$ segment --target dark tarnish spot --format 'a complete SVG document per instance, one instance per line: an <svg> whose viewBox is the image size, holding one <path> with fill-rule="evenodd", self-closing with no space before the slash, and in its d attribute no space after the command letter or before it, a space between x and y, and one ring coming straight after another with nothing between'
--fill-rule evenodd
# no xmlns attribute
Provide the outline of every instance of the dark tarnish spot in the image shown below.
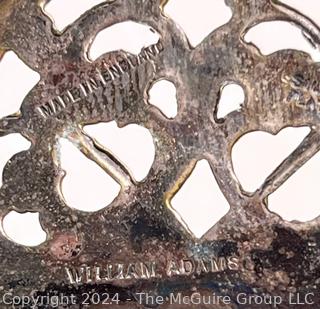
<svg viewBox="0 0 320 309"><path fill-rule="evenodd" d="M26 279L19 279L21 280L17 280L9 282L8 285L9 289L14 289L20 286L24 287L29 286L30 282L30 280Z"/></svg>
<svg viewBox="0 0 320 309"><path fill-rule="evenodd" d="M57 86L59 82L60 83L65 77L65 75L63 74L57 74L52 76L52 81L54 86Z"/></svg>
<svg viewBox="0 0 320 309"><path fill-rule="evenodd" d="M301 284L302 281L308 281L320 276L320 265L310 265L311 261L316 261L319 254L317 247L309 245L314 242L314 237L318 243L320 241L319 234L313 236L308 239L305 239L298 235L295 231L278 226L277 225L274 229L276 237L273 241L269 250L265 251L261 250L253 250L251 253L251 257L255 264L255 270L258 276L262 277L264 269L275 271L283 271L287 273L290 278L294 279L297 285Z"/></svg>
<svg viewBox="0 0 320 309"><path fill-rule="evenodd" d="M225 240L217 240L219 241L211 242L204 242L195 246L194 243L190 243L190 247L189 251L191 252L192 256L199 257L199 258L204 257L204 258L209 256L222 257L238 256L239 255L238 251L238 247L236 242Z"/></svg>
<svg viewBox="0 0 320 309"><path fill-rule="evenodd" d="M208 243L208 248L211 248L212 251L217 252L217 256L219 257L223 257L235 255L238 255L238 250L237 243L232 241L228 241L222 240L221 241L217 241L213 243Z"/></svg>
<svg viewBox="0 0 320 309"><path fill-rule="evenodd" d="M181 239L181 235L176 231L170 228L165 220L154 220L151 218L149 213L142 209L137 211L135 216L128 221L128 225L131 226L130 231L130 237L133 248L136 252L142 252L142 244L146 242L146 240L150 239L155 238L159 240L164 241L175 243L179 243Z"/></svg>

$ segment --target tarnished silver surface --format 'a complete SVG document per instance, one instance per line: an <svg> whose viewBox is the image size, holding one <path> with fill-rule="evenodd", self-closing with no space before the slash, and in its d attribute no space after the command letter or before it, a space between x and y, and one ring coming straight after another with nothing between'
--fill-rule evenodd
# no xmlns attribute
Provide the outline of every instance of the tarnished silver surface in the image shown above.
<svg viewBox="0 0 320 309"><path fill-rule="evenodd" d="M319 47L320 33L318 27L309 19L277 1L261 0L225 0L234 13L230 22L216 30L195 48L191 48L186 37L173 21L163 13L164 0L122 0L106 1L85 13L62 33L55 33L52 22L43 12L45 0L0 0L0 53L13 49L28 66L41 74L41 80L22 102L20 113L0 120L0 134L20 133L33 143L31 148L14 156L5 168L0 195L0 218L4 217L10 210L39 212L42 226L48 234L47 241L39 247L29 248L14 243L0 233L0 294L11 293L16 296L63 295L75 296L78 302L69 308L84 308L84 293L119 295L119 304L90 305L90 308L145 308L137 293L166 296L172 293L231 296L231 304L192 305L170 304L167 299L160 308L271 308L271 305L240 305L236 298L237 294L282 296L284 301L278 308L296 307L289 303L289 293L314 293L312 306L302 305L298 308L319 308L320 252L320 218L308 223L287 222L267 209L267 198L320 149L319 66L304 52L289 50L280 51L264 57L255 46L244 42L243 37L252 26L262 21L283 20L292 22L301 28L315 46ZM287 126L309 126L312 130L302 143L266 180L254 194L244 192L233 171L230 153L235 142L248 131L261 130L275 134ZM121 185L122 191L112 204L97 212L85 213L67 206L59 189L64 174L60 166L58 139L63 136L72 141L89 159L94 161ZM230 212L200 239L196 239L171 208L170 201L190 174L197 161L204 158L208 160L220 187L231 207ZM114 120L121 127L134 122L150 130L156 149L156 157L150 172L144 181L136 182L124 166L81 130L84 125ZM100 30L127 19L148 25L160 34L159 43L146 49L137 57L121 51L105 54L92 63L87 56L90 44ZM176 85L179 109L178 116L171 121L148 103L148 90L153 82L163 77ZM245 88L246 99L242 109L228 114L223 120L216 117L221 87L228 81L235 81ZM11 307L1 303L0 308Z"/></svg>

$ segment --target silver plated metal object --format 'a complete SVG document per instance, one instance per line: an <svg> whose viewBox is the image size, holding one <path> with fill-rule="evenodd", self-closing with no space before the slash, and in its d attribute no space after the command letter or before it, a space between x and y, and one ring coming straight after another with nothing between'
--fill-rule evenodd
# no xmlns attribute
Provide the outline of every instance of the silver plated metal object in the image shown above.
<svg viewBox="0 0 320 309"><path fill-rule="evenodd" d="M41 80L22 102L20 113L3 118L0 122L0 134L20 133L33 143L30 149L15 155L5 167L0 195L0 220L11 210L22 212L39 212L42 226L47 233L47 241L38 247L28 248L14 243L0 232L0 294L10 293L17 296L74 295L78 301L69 308L85 308L83 293L118 295L120 304L110 304L110 308L150 308L146 298L139 299L139 293L166 298L160 308L198 308L191 304L170 304L167 298L172 293L230 296L231 304L202 304L200 308L269 308L270 305L241 305L236 297L240 293L259 296L282 296L284 301L278 308L290 308L288 293L315 293L314 304L305 308L319 308L320 248L319 218L307 223L287 222L267 209L268 196L276 190L320 149L319 65L303 52L287 49L265 57L255 46L244 41L244 35L253 26L263 21L280 20L290 21L300 27L315 47L319 47L320 34L318 26L305 16L277 1L261 0L225 0L234 13L231 21L214 31L197 47L192 48L183 32L163 11L166 1L148 0L120 0L106 1L88 11L61 33L54 30L52 21L43 11L46 0L0 0L0 55L11 49L30 67L41 75ZM275 134L287 126L309 126L311 131L298 148L271 174L254 194L245 193L234 174L230 153L232 147L239 138L248 132L260 130ZM60 187L64 172L61 168L58 143L60 137L68 138L91 160L95 162L121 185L120 195L100 212L85 213L69 207L61 196ZM196 238L172 208L170 202L200 159L207 159L218 183L231 208L229 212L200 239ZM119 127L134 123L147 128L152 134L156 150L155 160L147 178L141 182L135 181L124 165L82 130L84 125L116 120ZM145 48L137 57L121 50L106 54L95 61L89 60L88 51L94 38L100 30L127 20L149 25L160 35L159 43ZM176 118L170 120L148 102L148 90L154 82L164 77L176 85L179 110ZM218 120L217 111L222 85L231 81L239 83L245 90L246 98L242 108ZM92 304L89 308L106 308L101 304Z"/></svg>

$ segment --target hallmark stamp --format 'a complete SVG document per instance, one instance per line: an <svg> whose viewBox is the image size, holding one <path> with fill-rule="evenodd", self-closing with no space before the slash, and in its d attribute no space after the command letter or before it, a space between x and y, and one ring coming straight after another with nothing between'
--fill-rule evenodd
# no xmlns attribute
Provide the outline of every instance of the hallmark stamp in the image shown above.
<svg viewBox="0 0 320 309"><path fill-rule="evenodd" d="M211 257L209 258L194 259L190 258L184 259L178 261L176 260L172 260L168 263L167 268L167 274L170 278L175 275L182 276L190 276L196 274L198 275L206 273L212 273L223 272L227 270L233 270L235 271L239 269L239 259L236 257Z"/></svg>
<svg viewBox="0 0 320 309"><path fill-rule="evenodd" d="M146 279L157 278L162 278L165 276L158 270L162 269L158 263L153 261L154 262L139 262L126 264L120 263L112 263L101 266L92 266L70 267L65 268L68 280L72 284L105 283L117 280ZM227 271L236 271L240 269L239 260L235 255L230 257L211 257L198 259L190 258L185 258L180 260L172 259L167 261L166 272L166 277L181 276L188 276L222 272Z"/></svg>
<svg viewBox="0 0 320 309"><path fill-rule="evenodd" d="M142 65L148 61L151 61L161 53L165 49L160 41L156 44L145 48L136 56L132 55L124 56L119 56L117 60L113 63L102 62L103 65L101 69L97 68L96 69L95 75L88 77L73 88L68 90L61 94L56 96L47 102L41 105L37 108L38 112L45 118L54 116L59 112L63 110L69 106L86 98L100 89L105 90L111 87L115 87L114 82L126 74L130 75L130 70L135 69Z"/></svg>
<svg viewBox="0 0 320 309"><path fill-rule="evenodd" d="M146 279L155 278L159 277L159 274L157 272L157 264L154 262L139 262L135 263L124 264L120 263L109 264L102 266L85 266L77 268L66 267L65 269L68 279L71 284L103 283L110 282L116 280Z"/></svg>

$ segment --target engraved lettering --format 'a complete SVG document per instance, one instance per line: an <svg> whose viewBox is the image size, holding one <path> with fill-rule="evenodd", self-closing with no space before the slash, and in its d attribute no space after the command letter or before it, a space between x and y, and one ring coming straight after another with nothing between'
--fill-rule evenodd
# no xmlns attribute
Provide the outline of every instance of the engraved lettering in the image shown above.
<svg viewBox="0 0 320 309"><path fill-rule="evenodd" d="M90 79L86 80L86 85L85 83L86 87L87 93L93 93L95 89L96 90L98 89L98 85L97 81L93 78L88 78Z"/></svg>
<svg viewBox="0 0 320 309"><path fill-rule="evenodd" d="M184 274L186 275L190 275L194 272L195 266L194 261L193 261L190 259L185 259L181 261L182 263L182 267L181 267L182 269Z"/></svg>
<svg viewBox="0 0 320 309"><path fill-rule="evenodd" d="M119 78L120 76L121 75L119 70L117 66L116 65L112 65L109 69L110 72L114 79L115 78Z"/></svg>
<svg viewBox="0 0 320 309"><path fill-rule="evenodd" d="M168 266L167 273L168 276L171 277L174 275L179 275L181 274L180 270L176 261L172 260L173 261L170 261Z"/></svg>
<svg viewBox="0 0 320 309"><path fill-rule="evenodd" d="M117 88L113 92L114 96L118 96L122 95L127 83L126 79L122 78L126 73L129 77L133 77L135 75L131 75L131 70L135 69L139 66L151 60L162 52L164 48L160 40L156 45L150 46L142 50L140 54L136 56L127 56L129 57L118 56L116 61L113 63L102 62L102 69L96 68L96 72L94 76L90 76L81 80L78 85L71 89L66 90L65 92L40 106L37 109L41 116L45 118L53 116L68 107L70 104L78 102L101 89L102 89L101 93L105 94L108 86L115 87L114 82L117 81ZM138 81L132 81L130 84L130 89L128 93L129 97L128 103L133 101L137 98L137 94L133 86ZM113 100L107 100L109 106L109 102L116 104L116 110L119 112L123 111L122 100L114 97ZM107 111L112 109L108 106ZM137 71L136 74L140 74Z"/></svg>
<svg viewBox="0 0 320 309"><path fill-rule="evenodd" d="M129 72L130 70L130 65L128 59L120 57L118 57L118 64L120 67L123 73Z"/></svg>
<svg viewBox="0 0 320 309"><path fill-rule="evenodd" d="M124 265L122 264L118 264L117 267L117 274L116 279L122 279L126 278L124 276Z"/></svg>
<svg viewBox="0 0 320 309"><path fill-rule="evenodd" d="M191 259L183 259L180 261L172 260L168 262L167 270L167 274L170 278L175 275L182 276L189 276L195 274L214 273L222 272L227 270L234 271L239 270L239 258L231 256L233 257L218 257L220 258L214 257L209 258Z"/></svg>
<svg viewBox="0 0 320 309"><path fill-rule="evenodd" d="M66 108L68 105L73 103L72 99L71 98L68 93L68 92L66 93L61 96L59 101L61 102L59 103L58 103L61 107L62 108Z"/></svg>
<svg viewBox="0 0 320 309"><path fill-rule="evenodd" d="M95 282L99 282L102 281L100 274L101 272L101 268L98 266L97 265L94 269L95 278Z"/></svg>
<svg viewBox="0 0 320 309"><path fill-rule="evenodd" d="M149 59L155 56L154 50L153 50L151 46L149 47L145 50L145 52Z"/></svg>
<svg viewBox="0 0 320 309"><path fill-rule="evenodd" d="M57 110L54 102L52 101L54 100L50 100L49 103L50 106L53 113L56 113Z"/></svg>
<svg viewBox="0 0 320 309"><path fill-rule="evenodd" d="M139 275L136 273L135 264L129 264L125 278L127 279L131 279L134 278L139 279Z"/></svg>
<svg viewBox="0 0 320 309"><path fill-rule="evenodd" d="M140 262L125 264L120 263L95 266L91 267L89 266L74 268L65 268L68 280L72 284L111 282L115 280L149 279L152 278L161 278L162 276L157 270L158 266L156 262ZM167 265L166 274L168 277L179 276L191 276L195 274L214 273L226 271L235 271L239 270L239 258L235 256L231 256L229 257L223 257L193 258L184 258L180 260L172 259L168 261Z"/></svg>
<svg viewBox="0 0 320 309"><path fill-rule="evenodd" d="M228 263L228 268L231 270L239 270L239 259L236 257L230 257L227 259Z"/></svg>
<svg viewBox="0 0 320 309"><path fill-rule="evenodd" d="M143 52L142 52L138 55L139 63L142 63L148 61L150 59L148 55L144 50Z"/></svg>
<svg viewBox="0 0 320 309"><path fill-rule="evenodd" d="M86 97L87 97L88 94L87 93L86 89L83 84L79 83L81 84L79 86L85 98Z"/></svg>
<svg viewBox="0 0 320 309"><path fill-rule="evenodd" d="M154 46L156 46L160 54L164 49L164 47L161 41L160 41Z"/></svg>
<svg viewBox="0 0 320 309"><path fill-rule="evenodd" d="M138 62L136 57L129 56L128 58L128 62L132 69L136 68L138 66Z"/></svg>
<svg viewBox="0 0 320 309"><path fill-rule="evenodd" d="M102 84L104 87L106 85L106 81L103 76L100 70L98 68L96 69L97 73L97 74L99 78L99 80Z"/></svg>
<svg viewBox="0 0 320 309"><path fill-rule="evenodd" d="M55 107L57 109L65 108L66 107L66 103L62 97L61 96L57 96L57 97L51 100L52 103Z"/></svg>
<svg viewBox="0 0 320 309"><path fill-rule="evenodd" d="M226 268L226 259L224 258L212 258L211 261L212 272L217 272L224 271Z"/></svg>
<svg viewBox="0 0 320 309"><path fill-rule="evenodd" d="M123 280L140 279L161 278L161 275L157 273L157 264L154 262L149 262L145 263L141 262L131 263L127 265L119 263L117 264L110 264L103 266L98 266L90 267L90 266L75 268L65 268L68 280L72 284L95 283L106 282L110 282L114 280Z"/></svg>
<svg viewBox="0 0 320 309"><path fill-rule="evenodd" d="M197 268L196 270L197 274L206 273L208 273L209 272L205 264L205 261L201 259L202 260L199 260L197 264Z"/></svg>
<svg viewBox="0 0 320 309"><path fill-rule="evenodd" d="M47 105L43 105L38 107L38 111L40 112L43 117L51 116L54 113L51 110L50 106L48 105L50 104L45 104Z"/></svg>
<svg viewBox="0 0 320 309"><path fill-rule="evenodd" d="M85 268L81 267L78 269L74 269L68 268L66 267L65 269L69 280L71 284L78 284L83 282L83 279L84 269Z"/></svg>
<svg viewBox="0 0 320 309"><path fill-rule="evenodd" d="M75 89L68 90L67 93L68 95L71 99L73 103L75 103L81 100L81 93L79 88L73 88Z"/></svg>
<svg viewBox="0 0 320 309"><path fill-rule="evenodd" d="M93 282L92 281L92 276L91 267L86 267L86 279L85 279L87 283Z"/></svg>
<svg viewBox="0 0 320 309"><path fill-rule="evenodd" d="M152 262L148 263L140 263L141 271L141 278L145 278L146 279L160 277L157 274L156 270L156 266L157 266L155 262Z"/></svg>
<svg viewBox="0 0 320 309"><path fill-rule="evenodd" d="M105 277L106 281L111 281L112 279L112 275L113 267L112 265L108 265L107 268L107 277Z"/></svg>

